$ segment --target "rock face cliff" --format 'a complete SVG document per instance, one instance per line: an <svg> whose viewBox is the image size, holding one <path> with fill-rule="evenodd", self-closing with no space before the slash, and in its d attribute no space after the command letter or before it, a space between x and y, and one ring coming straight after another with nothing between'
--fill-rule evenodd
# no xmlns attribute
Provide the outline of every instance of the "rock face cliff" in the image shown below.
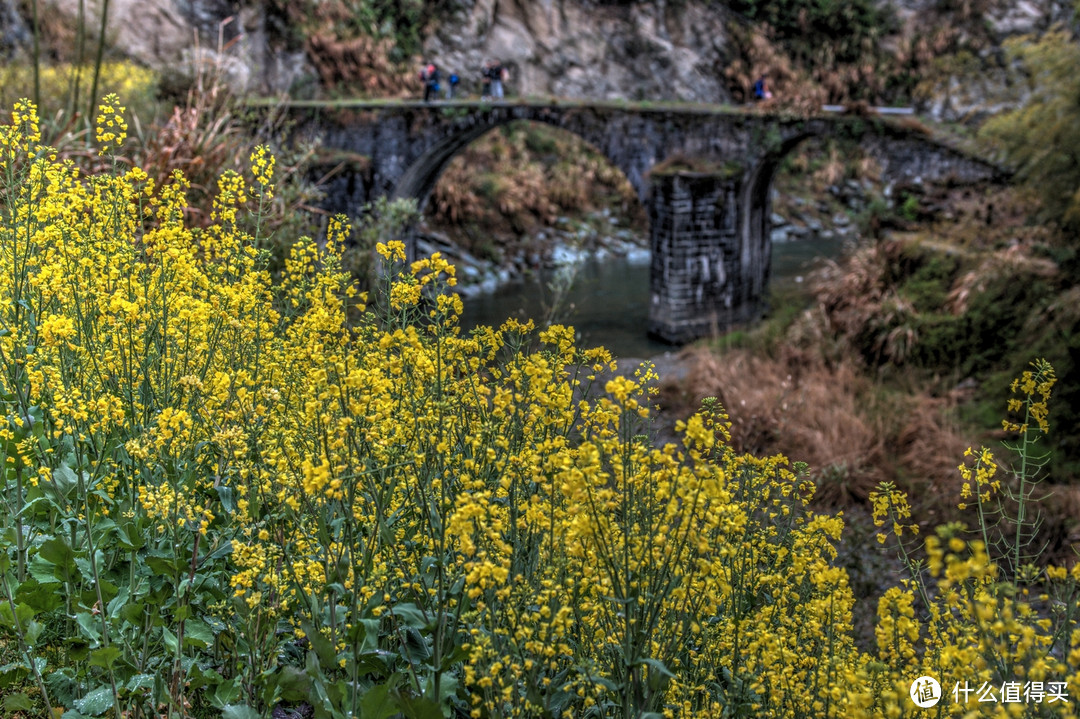
<svg viewBox="0 0 1080 719"><path fill-rule="evenodd" d="M479 92L481 67L486 60L498 60L510 70L509 91L519 95L541 94L575 98L723 102L731 100L723 75L733 53L728 12L715 0L459 0L439 4L441 16L429 19L423 50L426 57L461 77L465 91ZM190 73L201 64L214 62L237 90L281 93L317 76L303 49L296 47L294 27L269 0L111 0L108 34L110 44L150 67ZM931 99L926 109L939 118L956 119L1009 102L999 44L1009 35L1041 30L1070 16L1071 3L1064 0L976 0L961 4L969 27L982 34L977 54L964 72L944 72L927 91ZM881 0L894 10L901 30L897 37L933 33L955 4L937 0ZM14 0L0 0L0 55L28 45L28 21L15 10L26 5ZM37 0L52 22L74 25L80 0ZM97 27L93 15L100 3L87 0L88 26ZM970 31L957 26L952 38Z"/></svg>
<svg viewBox="0 0 1080 719"><path fill-rule="evenodd" d="M730 100L722 76L727 41L726 14L710 3L699 0L657 1L648 3L591 2L587 0L463 0L450 18L440 21L425 44L426 55L478 87L480 69L486 58L502 62L511 70L510 88L520 95L540 94L579 98L720 102Z"/></svg>
<svg viewBox="0 0 1080 719"><path fill-rule="evenodd" d="M194 74L200 67L214 66L219 68L233 88L240 91L273 92L288 90L291 85L312 72L301 50L289 50L277 34L264 3L232 0L110 0L106 34L109 45L141 63L160 71ZM51 14L55 21L75 28L80 0L39 0L42 12ZM86 23L90 33L96 33L100 17L96 14L101 3L88 1L85 5L89 16Z"/></svg>

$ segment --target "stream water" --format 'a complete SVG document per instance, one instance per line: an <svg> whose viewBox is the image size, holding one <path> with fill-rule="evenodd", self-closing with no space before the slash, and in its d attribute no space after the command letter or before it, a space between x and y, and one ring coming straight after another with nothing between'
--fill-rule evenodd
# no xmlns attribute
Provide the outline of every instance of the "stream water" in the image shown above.
<svg viewBox="0 0 1080 719"><path fill-rule="evenodd" d="M584 346L604 345L617 357L652 357L672 347L647 336L650 265L646 262L631 262L624 258L610 256L600 261L589 259L580 266L570 289L555 310L556 321L574 326L578 333L579 343ZM544 270L532 279L507 285L492 293L466 299L462 323L464 330L481 325L499 325L508 317L539 321L546 317L553 302L552 291L548 288L557 270ZM771 285L774 291L798 286L818 258L834 258L842 252L844 239L794 241L773 244Z"/></svg>

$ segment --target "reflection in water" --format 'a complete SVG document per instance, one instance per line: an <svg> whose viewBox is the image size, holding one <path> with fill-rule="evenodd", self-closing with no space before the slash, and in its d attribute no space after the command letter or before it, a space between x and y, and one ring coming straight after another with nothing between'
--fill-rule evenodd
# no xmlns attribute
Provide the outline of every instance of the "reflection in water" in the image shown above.
<svg viewBox="0 0 1080 719"><path fill-rule="evenodd" d="M601 261L589 259L579 270L574 283L557 314L557 320L576 327L580 344L587 347L603 345L619 357L650 357L672 348L647 336L650 268L647 263L633 264L623 258L609 257ZM546 316L552 300L547 284L555 271L543 271L538 278L504 287L495 293L466 300L462 323L465 330L480 325L499 325L508 317L539 319ZM778 243L773 245L772 282L774 287L795 285L811 268L816 257L837 257L843 248L843 239Z"/></svg>

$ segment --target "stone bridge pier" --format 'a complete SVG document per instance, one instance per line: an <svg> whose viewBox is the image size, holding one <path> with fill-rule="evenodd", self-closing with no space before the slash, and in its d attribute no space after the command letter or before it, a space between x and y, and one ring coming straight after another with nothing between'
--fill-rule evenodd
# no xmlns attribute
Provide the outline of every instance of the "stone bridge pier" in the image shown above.
<svg viewBox="0 0 1080 719"><path fill-rule="evenodd" d="M684 343L757 319L763 311L770 257L769 247L762 236L743 243L740 231L742 224L739 209L743 178L716 174L684 173L654 175L647 204L650 227L651 268L650 281L649 334L671 343Z"/></svg>

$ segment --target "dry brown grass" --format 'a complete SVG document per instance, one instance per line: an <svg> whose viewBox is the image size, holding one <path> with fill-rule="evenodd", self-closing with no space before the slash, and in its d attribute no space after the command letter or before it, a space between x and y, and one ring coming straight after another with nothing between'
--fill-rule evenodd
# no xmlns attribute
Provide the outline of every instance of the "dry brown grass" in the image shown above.
<svg viewBox="0 0 1080 719"><path fill-rule="evenodd" d="M971 441L951 416L959 396L933 397L921 392L908 397L883 393L850 360L832 364L811 352L788 349L774 359L738 349L720 354L698 346L683 352L686 371L680 380L661 382L661 403L669 415L686 416L700 406L703 397L716 396L729 413L732 424L732 444L737 450L757 454L783 454L793 461L807 461L818 488L815 499L820 504L833 507L864 503L878 483L888 479L911 492L916 505L925 512L928 522L940 521L959 500L956 468Z"/></svg>
<svg viewBox="0 0 1080 719"><path fill-rule="evenodd" d="M809 354L791 352L780 358L761 357L740 349L720 355L703 348L691 348L683 353L690 367L682 383L662 385L662 405L672 409L678 405L685 413L700 405L702 397L717 396L731 416L733 445L740 451L756 454L785 454L789 459L808 462L814 475L819 481L818 501L832 505L865 500L878 482L886 478L884 446L875 423L859 410L859 397L867 388L867 383L850 364L830 366Z"/></svg>

